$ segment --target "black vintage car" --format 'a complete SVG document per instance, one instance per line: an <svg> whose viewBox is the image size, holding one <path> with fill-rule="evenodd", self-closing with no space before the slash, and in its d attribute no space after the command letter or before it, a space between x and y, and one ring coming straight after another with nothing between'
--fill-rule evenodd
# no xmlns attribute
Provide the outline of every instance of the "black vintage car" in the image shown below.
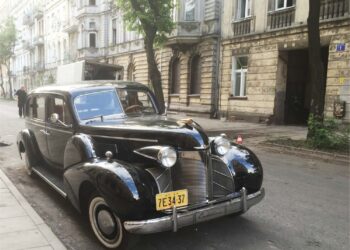
<svg viewBox="0 0 350 250"><path fill-rule="evenodd" d="M125 246L130 234L146 234L170 230L177 231L179 228L231 214L243 213L263 199L264 193L262 186L263 170L260 162L254 153L247 148L229 141L224 134L214 137L208 137L200 126L191 119L176 120L170 119L164 114L160 114L156 99L146 86L138 83L124 82L106 82L98 81L73 85L53 85L39 88L30 93L26 102L25 115L26 128L19 133L17 143L20 154L24 156L26 171L42 178L64 197L68 198L75 208L87 216L92 229L99 241L107 248L117 248Z"/></svg>

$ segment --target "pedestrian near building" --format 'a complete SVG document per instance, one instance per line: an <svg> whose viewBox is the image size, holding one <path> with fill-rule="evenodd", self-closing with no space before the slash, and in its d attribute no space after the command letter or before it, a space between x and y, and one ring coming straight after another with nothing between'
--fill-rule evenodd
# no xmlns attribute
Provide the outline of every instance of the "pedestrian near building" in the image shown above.
<svg viewBox="0 0 350 250"><path fill-rule="evenodd" d="M24 106L26 101L27 95L24 85L23 87L22 85L20 89L16 91L15 95L17 95L18 99L19 116L21 118L23 114L24 117Z"/></svg>

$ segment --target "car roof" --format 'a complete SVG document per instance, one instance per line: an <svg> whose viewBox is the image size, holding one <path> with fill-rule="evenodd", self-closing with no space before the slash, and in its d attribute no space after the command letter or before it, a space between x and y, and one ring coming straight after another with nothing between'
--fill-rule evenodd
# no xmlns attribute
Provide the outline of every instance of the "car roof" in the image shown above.
<svg viewBox="0 0 350 250"><path fill-rule="evenodd" d="M88 81L76 82L73 84L55 84L42 86L35 89L30 92L30 94L51 93L55 93L64 94L68 95L75 96L79 94L99 90L105 90L117 88L134 88L139 89L148 90L148 87L142 83L126 81L104 80L90 80Z"/></svg>

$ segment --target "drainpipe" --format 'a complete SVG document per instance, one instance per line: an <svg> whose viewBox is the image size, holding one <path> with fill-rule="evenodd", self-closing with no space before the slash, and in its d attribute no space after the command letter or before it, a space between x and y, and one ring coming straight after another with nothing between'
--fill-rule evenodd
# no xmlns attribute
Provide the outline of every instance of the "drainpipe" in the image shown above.
<svg viewBox="0 0 350 250"><path fill-rule="evenodd" d="M222 15L221 11L222 1L218 0L219 8L218 6L219 10L220 13L218 17L218 26L217 37L215 38L217 42L216 47L216 64L215 77L214 81L212 85L212 103L210 113L210 118L219 118L219 113L218 115L219 109L220 89L220 84L219 80L220 72L220 63L221 35L221 15Z"/></svg>

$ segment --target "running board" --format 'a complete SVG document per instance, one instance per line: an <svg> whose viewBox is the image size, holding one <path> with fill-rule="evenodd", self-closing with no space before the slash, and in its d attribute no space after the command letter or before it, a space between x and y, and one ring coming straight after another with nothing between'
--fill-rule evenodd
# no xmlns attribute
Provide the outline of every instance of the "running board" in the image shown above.
<svg viewBox="0 0 350 250"><path fill-rule="evenodd" d="M67 196L67 194L63 191L64 187L63 185L63 181L59 180L59 178L47 170L45 170L39 167L33 167L32 169L35 174L36 174L48 184L63 197L66 198Z"/></svg>

